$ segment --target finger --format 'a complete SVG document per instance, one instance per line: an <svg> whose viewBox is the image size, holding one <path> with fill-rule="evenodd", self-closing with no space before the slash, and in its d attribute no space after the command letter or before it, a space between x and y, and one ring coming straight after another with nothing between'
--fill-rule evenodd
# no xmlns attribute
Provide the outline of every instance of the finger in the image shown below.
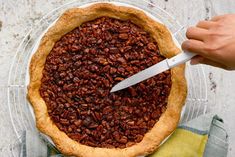
<svg viewBox="0 0 235 157"><path fill-rule="evenodd" d="M191 40L187 40L182 43L182 49L186 51L193 52L202 56L207 55L205 51L204 50L204 44L203 42L198 40L190 39Z"/></svg>
<svg viewBox="0 0 235 157"><path fill-rule="evenodd" d="M212 17L210 21L218 21L224 18L224 15L218 15L220 16L216 16Z"/></svg>
<svg viewBox="0 0 235 157"><path fill-rule="evenodd" d="M194 57L193 57L190 62L191 65L195 65L200 63L200 62L204 60L204 57L198 55Z"/></svg>
<svg viewBox="0 0 235 157"><path fill-rule="evenodd" d="M206 58L201 56L195 56L195 58L192 58L191 63L193 65L200 64L204 64L220 68L227 69L227 66L224 65L220 63Z"/></svg>
<svg viewBox="0 0 235 157"><path fill-rule="evenodd" d="M205 40L205 38L208 33L209 32L205 29L200 28L196 27L190 27L187 29L186 36L188 39L194 39L198 40L203 41L204 38Z"/></svg>
<svg viewBox="0 0 235 157"><path fill-rule="evenodd" d="M196 26L200 28L207 29L211 28L212 27L217 23L213 21L199 21L197 25Z"/></svg>

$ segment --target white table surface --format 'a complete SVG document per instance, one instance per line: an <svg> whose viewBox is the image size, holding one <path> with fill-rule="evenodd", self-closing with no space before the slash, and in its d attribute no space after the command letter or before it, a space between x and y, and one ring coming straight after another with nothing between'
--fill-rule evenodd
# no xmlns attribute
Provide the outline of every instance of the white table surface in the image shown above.
<svg viewBox="0 0 235 157"><path fill-rule="evenodd" d="M45 14L54 8L71 1L69 0L15 0L0 0L0 154L3 152L7 145L15 141L16 136L12 128L12 127L6 101L6 94L8 74L12 60L17 48L25 35L30 29L32 25L36 22ZM228 132L230 137L229 157L233 157L235 153L235 71L226 71L208 66L204 66L205 70L208 87L208 101L207 105L209 106L210 112L215 113L222 117L227 125ZM227 13L235 13L235 0L153 0L151 1L164 9L174 16L182 25L187 27L191 25L195 25L199 20L207 19L211 16ZM3 156L10 156L8 153Z"/></svg>

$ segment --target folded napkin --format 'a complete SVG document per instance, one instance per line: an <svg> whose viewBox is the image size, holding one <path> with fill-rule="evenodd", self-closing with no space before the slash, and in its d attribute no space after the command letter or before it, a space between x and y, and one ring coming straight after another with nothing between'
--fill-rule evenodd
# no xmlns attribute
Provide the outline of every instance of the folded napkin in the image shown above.
<svg viewBox="0 0 235 157"><path fill-rule="evenodd" d="M206 116L201 116L188 122L181 124L163 145L154 153L149 157L226 157L228 150L228 135L225 129L224 125L223 120L216 115L215 116L209 115L204 115Z"/></svg>
<svg viewBox="0 0 235 157"><path fill-rule="evenodd" d="M181 124L167 140L151 155L148 157L226 157L228 150L228 135L225 129L224 125L223 120L216 115L215 116L209 115L204 115L185 123ZM26 131L23 133L23 137L21 149L21 157L64 157L44 136L39 133L31 131Z"/></svg>

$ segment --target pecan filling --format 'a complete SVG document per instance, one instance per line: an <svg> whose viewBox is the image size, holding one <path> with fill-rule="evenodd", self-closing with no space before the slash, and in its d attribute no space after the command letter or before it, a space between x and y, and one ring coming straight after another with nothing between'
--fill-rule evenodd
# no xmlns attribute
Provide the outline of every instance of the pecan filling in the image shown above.
<svg viewBox="0 0 235 157"><path fill-rule="evenodd" d="M48 108L48 113L52 120L60 130L64 132L71 138L82 144L95 147L116 148L125 148L141 141L143 137L155 124L166 109L167 101L171 86L171 75L169 70L134 86L114 93L110 93L111 88L117 83L122 80L164 59L159 53L157 43L151 38L149 34L130 21L123 21L107 17L102 17L85 23L63 36L54 46L50 53L47 57L43 72L42 83L40 89L40 93Z"/></svg>

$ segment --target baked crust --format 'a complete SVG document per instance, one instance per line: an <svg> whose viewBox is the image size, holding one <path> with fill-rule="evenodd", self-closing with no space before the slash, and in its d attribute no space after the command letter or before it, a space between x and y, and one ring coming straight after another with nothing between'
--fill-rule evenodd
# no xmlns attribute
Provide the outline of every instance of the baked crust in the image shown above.
<svg viewBox="0 0 235 157"><path fill-rule="evenodd" d="M129 147L123 149L119 148L100 148L83 145L70 138L63 132L58 129L49 116L46 105L39 91L41 84L42 74L47 55L50 53L56 41L58 41L62 36L71 31L85 22L90 21L103 16L124 20L128 19L148 32L157 41L161 55L162 55L168 58L174 56L181 51L175 45L169 32L165 26L155 21L146 15L142 11L128 7L114 5L107 3L97 3L85 8L73 8L65 11L57 21L54 26L51 27L44 36L41 41L38 49L31 59L30 68L30 82L28 86L28 98L34 109L36 120L36 124L38 129L52 138L53 141L61 152L67 155L72 155L80 157L134 157L140 155L146 155L151 153L158 148L162 141L174 131L179 121L182 107L186 97L187 92L186 83L184 75L184 65L179 66L172 69L171 70L172 87L168 98L167 109L161 116L159 120L149 132L145 134L143 139L141 142Z"/></svg>

